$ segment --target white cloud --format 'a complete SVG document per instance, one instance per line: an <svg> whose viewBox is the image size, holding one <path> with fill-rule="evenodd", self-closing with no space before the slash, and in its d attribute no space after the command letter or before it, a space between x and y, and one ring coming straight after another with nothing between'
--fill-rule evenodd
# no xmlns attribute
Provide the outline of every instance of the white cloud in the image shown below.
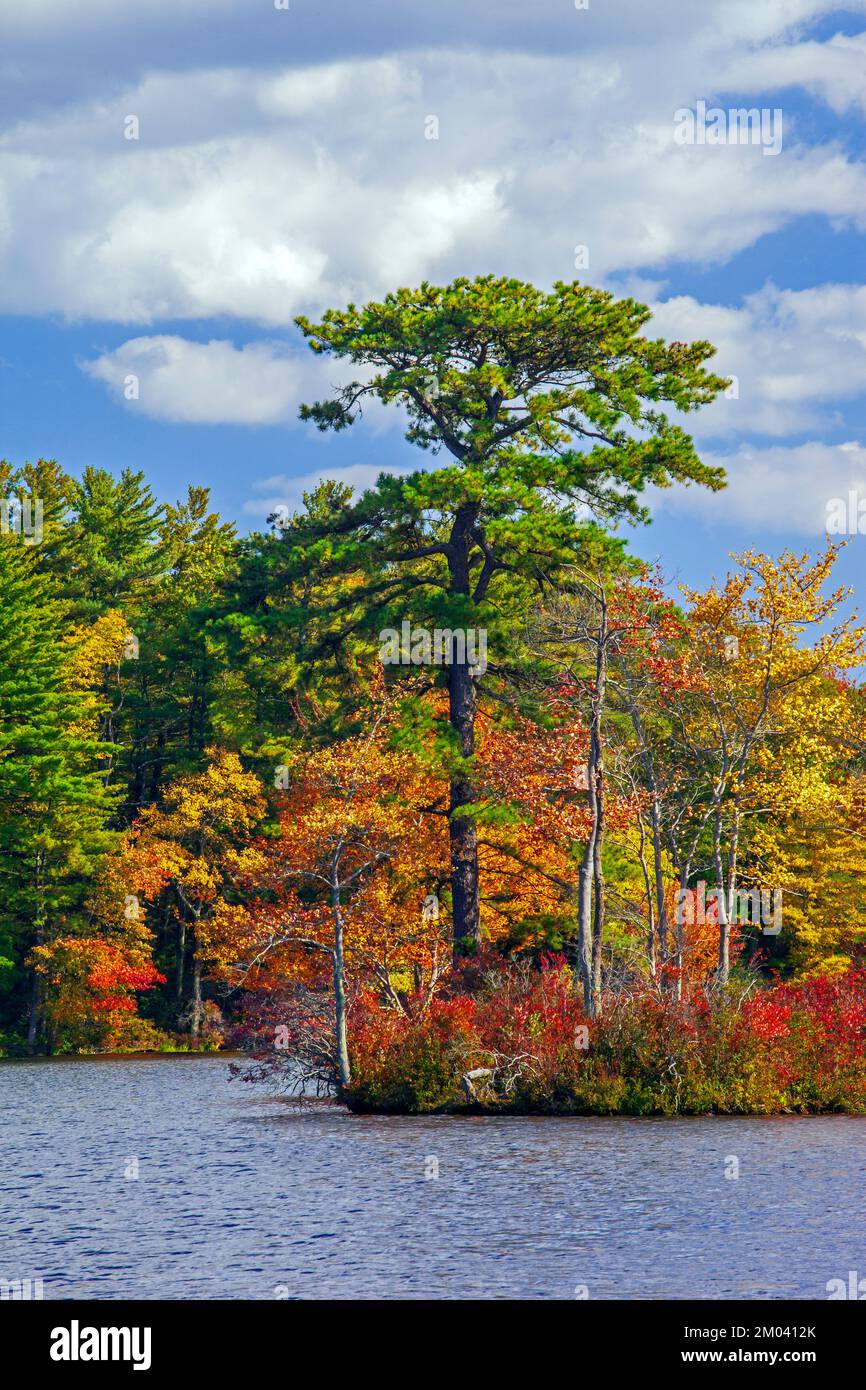
<svg viewBox="0 0 866 1390"><path fill-rule="evenodd" d="M358 18L357 0L331 0L325 18L303 0L292 0L290 11L274 14L274 0L252 10L248 0L142 0L122 5L113 0L29 0L0 0L0 33L13 40L22 33L35 32L47 47L53 35L71 31L121 33L140 27L144 14L162 21L198 22L205 11L216 17L225 12L244 21L246 29L264 20L260 33L263 53L274 44L275 24L293 23L292 36L296 42L306 36L305 20L310 21L322 48L333 48L337 36L347 34L350 50L375 51L392 46L398 15L400 41L407 43L436 34L444 41L457 35L478 43L489 37L490 21L482 6L467 9L465 0L440 0L436 6L398 7L394 0L369 0L356 27L350 21ZM614 0L579 11L559 0L535 0L531 7L523 0L497 0L497 36L504 42L555 50L566 37L586 48L608 47L614 38L629 39L643 51L648 40L663 38L686 44L701 38L706 46L734 42L761 43L842 8L839 0L753 0L716 0L711 12L689 0L664 0L663 4L648 7L645 0ZM863 0L845 0L844 9L851 13L864 10ZM153 52L143 54L146 64L152 66Z"/></svg>
<svg viewBox="0 0 866 1390"><path fill-rule="evenodd" d="M373 368L339 363L312 354L301 344L298 351L290 351L280 342L257 341L238 347L229 340L192 341L177 335L148 335L131 339L96 358L79 362L81 369L94 380L105 384L117 400L148 417L163 421L213 425L297 425L300 404L330 397L348 381L364 381L373 375ZM366 429L375 435L396 428L406 429L406 417L400 406L384 405L376 399L364 402L361 411Z"/></svg>
<svg viewBox="0 0 866 1390"><path fill-rule="evenodd" d="M703 304L685 295L656 304L649 332L675 340L709 339L719 350L711 365L721 375L737 378L728 398L721 398L688 419L686 427L699 438L749 432L781 436L840 426L837 404L863 394L866 377L866 286L829 284L800 291L780 290L771 283L736 307Z"/></svg>
<svg viewBox="0 0 866 1390"><path fill-rule="evenodd" d="M854 441L834 446L815 441L792 447L778 445L765 448L742 446L732 454L702 454L706 462L726 468L729 486L719 494L696 488L680 488L655 493L656 510L723 525L738 524L751 536L757 529L774 533L792 532L813 537L823 534L827 528L828 506L834 498L846 501L851 490L866 498L866 445Z"/></svg>
<svg viewBox="0 0 866 1390"><path fill-rule="evenodd" d="M730 83L753 59L783 67L780 79L807 83L807 73L766 42L828 6L780 0L763 5L760 23L738 2L687 13L678 29L666 10L645 42L625 43L621 29L591 14L571 16L572 47L552 52L429 48L318 64L152 71L119 94L111 90L13 124L0 141L0 310L141 323L225 315L284 327L295 313L383 293L397 283L491 270L544 282L575 275L575 245L589 246L588 279L597 283L619 270L659 276L671 260L718 264L799 216L821 214L838 224L866 227L866 169L832 143L809 147L786 124L784 152L769 160L755 147L679 147L673 141L673 112L711 94L722 70ZM851 44L815 44L829 100L840 52L849 64ZM124 140L124 118L133 113L140 121L140 140ZM431 114L439 120L439 139L425 139L425 122ZM619 11L638 14L630 0Z"/></svg>
<svg viewBox="0 0 866 1390"><path fill-rule="evenodd" d="M160 335L131 339L115 350L81 366L94 379L107 384L116 397L149 416L166 421L217 424L261 425L288 422L296 417L300 403L322 388L321 372L317 360L291 356L274 345L257 342L238 349L229 341L194 342L176 336Z"/></svg>
<svg viewBox="0 0 866 1390"><path fill-rule="evenodd" d="M719 73L716 86L723 89L728 81L763 92L799 87L820 98L839 115L857 104L866 111L866 82L863 77L866 66L866 35L847 35L839 33L822 43L805 41L766 47L742 56L724 72Z"/></svg>

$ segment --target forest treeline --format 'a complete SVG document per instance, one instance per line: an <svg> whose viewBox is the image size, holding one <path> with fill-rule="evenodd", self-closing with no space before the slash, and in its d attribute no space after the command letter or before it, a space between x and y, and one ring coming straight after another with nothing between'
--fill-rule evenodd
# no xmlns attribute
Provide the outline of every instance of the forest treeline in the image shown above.
<svg viewBox="0 0 866 1390"><path fill-rule="evenodd" d="M724 486L678 422L727 386L706 367L713 347L646 338L647 309L575 283L545 293L515 281L487 277L410 290L298 324L314 351L356 369L356 378L300 413L321 429L347 429L371 401L402 411L408 443L447 457L410 475L385 475L360 498L333 481L306 495L299 511L247 536L213 512L206 488L162 502L140 473L89 468L75 480L56 461L0 465L0 494L40 519L38 536L8 506L0 540L0 1021L6 1051L251 1045L365 1104L417 1108L511 1100L540 1105L576 1067L597 1086L586 1107L623 1106L604 1047L626 1018L665 1060L628 1095L671 1095L670 1066L682 1080L703 1045L757 1019L748 1037L813 1036L834 988L853 1018L866 917L863 631L832 574L838 546L813 555L742 553L716 585L670 598L665 578L630 555L621 523L647 521L641 495L649 485ZM778 1071L760 1083L780 1103Z"/></svg>

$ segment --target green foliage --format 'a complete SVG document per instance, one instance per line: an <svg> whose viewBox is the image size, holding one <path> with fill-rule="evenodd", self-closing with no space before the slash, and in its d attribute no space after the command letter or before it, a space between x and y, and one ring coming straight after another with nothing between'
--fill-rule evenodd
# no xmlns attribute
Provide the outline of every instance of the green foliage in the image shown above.
<svg viewBox="0 0 866 1390"><path fill-rule="evenodd" d="M106 788L102 765L106 751L95 734L79 733L79 723L88 713L88 696L72 694L65 686L66 607L54 595L49 581L36 570L35 552L14 536L0 536L0 775L0 953L16 960L16 970L3 972L0 988L8 991L2 1007L6 1026L18 1026L28 1006L24 960L31 947L48 939L80 914L89 881L114 837L104 828L115 799Z"/></svg>

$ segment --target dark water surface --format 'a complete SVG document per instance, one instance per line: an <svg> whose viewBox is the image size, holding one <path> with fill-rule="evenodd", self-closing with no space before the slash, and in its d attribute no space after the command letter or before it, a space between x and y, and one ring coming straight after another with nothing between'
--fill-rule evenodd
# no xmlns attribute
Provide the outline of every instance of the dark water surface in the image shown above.
<svg viewBox="0 0 866 1390"><path fill-rule="evenodd" d="M582 1284L591 1298L826 1298L827 1280L866 1273L866 1119L841 1117L742 1119L450 1118L354 1117L334 1109L300 1114L258 1089L227 1081L227 1061L218 1057L174 1057L0 1063L0 1278L43 1278L45 1298L154 1298L479 1297L571 1298Z"/></svg>

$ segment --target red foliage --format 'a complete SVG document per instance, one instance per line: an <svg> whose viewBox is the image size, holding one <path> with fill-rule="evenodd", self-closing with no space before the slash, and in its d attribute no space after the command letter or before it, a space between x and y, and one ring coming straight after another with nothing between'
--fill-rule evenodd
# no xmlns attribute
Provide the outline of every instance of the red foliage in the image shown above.
<svg viewBox="0 0 866 1390"><path fill-rule="evenodd" d="M611 1001L602 1020L587 1020L572 986L571 973L563 957L549 956L538 968L487 957L465 964L454 977L449 998L435 998L424 1013L411 1018L385 1008L371 992L361 998L352 1013L351 1052L355 1078L349 1100L360 1108L424 1110L459 1108L472 1100L489 1108L642 1113L706 1112L771 1113L786 1110L866 1111L866 972L793 984L776 984L743 1001L730 994L716 999L698 991L681 1005L651 992ZM480 1096L466 1091L466 1073L481 1068L489 1077Z"/></svg>

